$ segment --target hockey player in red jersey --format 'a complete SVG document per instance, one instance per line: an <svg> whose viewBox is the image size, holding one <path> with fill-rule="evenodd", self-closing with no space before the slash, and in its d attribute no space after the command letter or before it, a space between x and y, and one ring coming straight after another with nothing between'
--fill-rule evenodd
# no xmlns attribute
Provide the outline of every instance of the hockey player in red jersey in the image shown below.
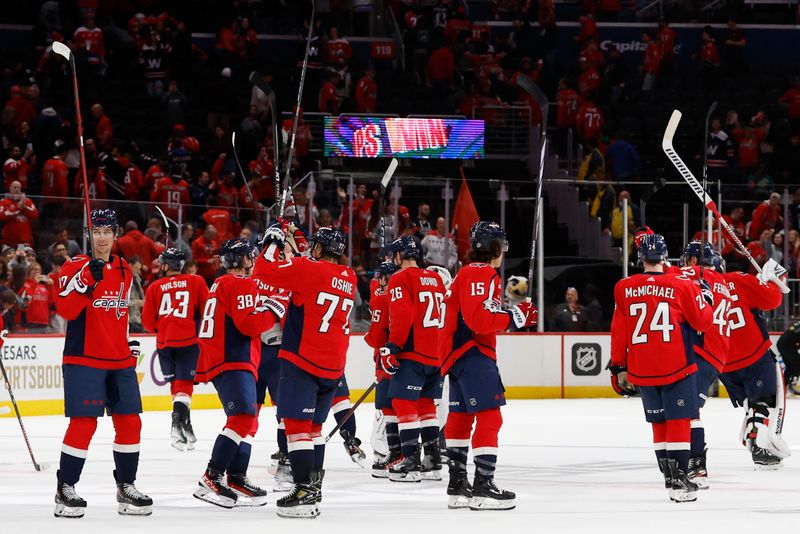
<svg viewBox="0 0 800 534"><path fill-rule="evenodd" d="M168 248L159 255L158 260L162 277L150 284L146 290L142 314L142 325L149 331L157 334L157 348L160 365L164 379L169 383L173 402L172 423L170 440L173 447L179 450L194 449L196 441L190 418L190 410L193 387L199 352L197 328L208 297L208 289L203 278L195 274L181 274L185 261L185 252L174 248Z"/></svg>
<svg viewBox="0 0 800 534"><path fill-rule="evenodd" d="M709 389L723 369L728 351L730 336L728 313L730 306L730 294L724 276L724 261L708 242L692 241L686 245L682 254L679 274L693 280L700 280L701 276L707 282L714 297L713 318L712 326L704 333L695 337L694 349L698 371L695 376L697 394L698 414L691 422L691 454L687 477L701 489L709 488L706 461L707 450L704 427L699 415L699 410L704 406Z"/></svg>
<svg viewBox="0 0 800 534"><path fill-rule="evenodd" d="M470 508L474 510L506 510L515 508L515 493L498 488L493 481L498 449L498 433L502 425L501 406L505 405L504 389L496 362L496 334L510 329L519 330L536 324L537 311L531 303L526 301L508 309L501 308L503 284L496 270L502 263L508 247L504 230L496 223L480 220L471 227L470 235L469 265L460 270L450 287L443 306L444 326L439 335L439 348L442 375L447 375L449 383L449 411L445 431L450 478L447 490L450 508ZM466 467L471 438L475 468L474 483L469 485Z"/></svg>
<svg viewBox="0 0 800 534"><path fill-rule="evenodd" d="M281 370L278 398L278 414L285 423L289 456L295 487L291 494L277 501L278 516L312 518L319 515L325 444L320 431L330 409L340 379L343 375L350 332L349 317L353 307L357 280L355 272L349 267L338 264L346 246L343 233L328 227L320 228L309 240L309 257L279 259L285 244L286 234L280 225L272 225L265 234L263 256L266 262L260 263L255 275L267 283L291 291L291 301L284 326L280 352Z"/></svg>
<svg viewBox="0 0 800 534"><path fill-rule="evenodd" d="M440 308L444 298L444 289L439 276L417 265L422 253L413 237L404 236L391 243L387 249L399 271L390 278L387 289L389 296L389 339L380 350L381 369L390 376L388 394L397 417L401 444L401 460L389 466L389 479L396 482L419 482L423 478L441 481L441 461L438 444L438 425L434 400L441 398L442 382L437 351L441 319ZM418 442L421 436L425 458L421 463Z"/></svg>
<svg viewBox="0 0 800 534"><path fill-rule="evenodd" d="M786 270L771 259L762 267L762 272L756 276L738 272L725 274L731 297L731 305L729 313L730 343L728 355L720 379L725 386L734 406L744 406L746 413L741 432L741 440L751 453L756 469L770 470L781 468L783 459L791 454L781 435L784 402L783 383L780 371L776 366L766 325L760 312L777 308L782 303L782 294L776 282L785 277Z"/></svg>
<svg viewBox="0 0 800 534"><path fill-rule="evenodd" d="M152 499L138 491L134 484L139 460L142 404L135 368L139 342L128 340L128 299L132 278L127 262L120 257L111 255L111 250L117 235L118 225L114 210L92 210L90 217L93 257L79 255L67 262L60 273L55 311L67 320L62 369L64 384L65 415L69 418L69 424L63 441L55 500L55 516L75 518L84 516L86 501L78 496L74 487L81 475L92 437L97 427L97 418L110 413L115 430L115 438L112 446L115 468L113 474L117 484L118 513L125 515L151 515Z"/></svg>
<svg viewBox="0 0 800 534"><path fill-rule="evenodd" d="M389 393L389 375L381 368L380 359L380 348L385 346L389 338L389 297L387 289L390 277L398 271L398 266L393 262L383 262L376 270L376 278L378 286L373 291L370 299L371 317L370 327L365 337L366 343L374 349L374 356L376 367L376 378L378 382L375 391L375 409L380 410L384 419L386 430L386 436L389 453L386 457L376 458L372 466L372 476L376 478L389 478L388 466L401 459L400 436L398 426L398 417L392 406L392 402Z"/></svg>
<svg viewBox="0 0 800 534"><path fill-rule="evenodd" d="M260 354L251 352L251 339L268 330L285 315L285 307L274 299L259 298L256 283L250 277L257 251L247 239L238 238L224 242L217 253L226 273L216 279L209 291L198 335L200 347L200 354L195 377L196 382L212 382L219 395L227 420L224 428L216 439L208 466L198 484L194 497L225 508L237 506L261 506L266 504L266 491L253 484L246 476L252 446L247 438L255 435L258 425L256 395L256 379Z"/></svg>
<svg viewBox="0 0 800 534"><path fill-rule="evenodd" d="M644 266L644 272L621 280L614 286L615 308L611 328L611 360L609 365L612 386L619 395L635 394L634 385L639 387L647 421L652 423L656 457L671 499L676 502L695 501L698 486L687 478L690 456L691 420L697 413L695 374L698 367L690 347L695 335L693 331L704 332L711 327L714 297L706 281L696 284L686 276L663 273L668 249L662 235L642 235L639 245L639 258Z"/></svg>

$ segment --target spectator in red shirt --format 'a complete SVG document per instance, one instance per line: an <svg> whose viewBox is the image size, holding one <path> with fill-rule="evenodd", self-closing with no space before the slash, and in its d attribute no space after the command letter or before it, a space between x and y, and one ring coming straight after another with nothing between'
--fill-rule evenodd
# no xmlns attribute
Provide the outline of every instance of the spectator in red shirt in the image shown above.
<svg viewBox="0 0 800 534"><path fill-rule="evenodd" d="M703 88L707 93L715 91L719 85L719 71L720 63L719 54L715 39L713 35L713 30L710 26L706 26L702 35L702 47L700 53L700 57L702 64Z"/></svg>
<svg viewBox="0 0 800 534"><path fill-rule="evenodd" d="M34 244L31 220L38 220L38 211L32 201L28 199L22 189L20 182L15 181L10 184L9 192L0 202L0 221L4 223L2 227L2 233L3 243L12 247L21 244Z"/></svg>
<svg viewBox="0 0 800 534"><path fill-rule="evenodd" d="M734 139L737 143L738 163L742 172L746 176L758 166L760 155L760 144L766 133L761 129L755 129L750 126L741 129L737 129L733 131L733 135Z"/></svg>
<svg viewBox="0 0 800 534"><path fill-rule="evenodd" d="M191 201L189 193L189 184L183 179L179 169L176 165L171 171L171 175L163 177L156 182L153 190L150 195L150 201L158 203L160 207L168 217L176 221L178 220L178 211L180 206L182 210L184 220L187 213L187 208Z"/></svg>
<svg viewBox="0 0 800 534"><path fill-rule="evenodd" d="M124 194L126 199L132 201L139 201L142 197L144 182L144 178L141 171L132 161L128 155L117 158L119 165L125 169L124 181Z"/></svg>
<svg viewBox="0 0 800 534"><path fill-rule="evenodd" d="M377 85L375 81L375 69L371 66L365 70L364 75L357 83L355 89L355 95L356 109L358 113L372 113L376 112L377 94Z"/></svg>
<svg viewBox="0 0 800 534"><path fill-rule="evenodd" d="M209 203L215 202L215 205L228 209L232 214L238 214L239 189L233 184L237 173L233 170L229 170L224 174L222 182L216 184L215 190L216 198L209 197Z"/></svg>
<svg viewBox="0 0 800 534"><path fill-rule="evenodd" d="M729 18L727 25L727 30L724 45L725 43L727 70L732 75L737 75L743 73L745 67L744 54L747 43L746 35L738 26L735 18Z"/></svg>
<svg viewBox="0 0 800 534"><path fill-rule="evenodd" d="M575 127L577 114L581 101L579 96L566 78L562 78L559 83L559 89L557 95L557 126L561 128Z"/></svg>
<svg viewBox="0 0 800 534"><path fill-rule="evenodd" d="M152 263L165 248L161 245L156 243L151 239L138 230L138 225L135 221L131 220L125 224L125 234L118 238L115 249L123 258L127 259L136 256L141 257L143 264L146 273Z"/></svg>
<svg viewBox="0 0 800 534"><path fill-rule="evenodd" d="M337 86L340 80L338 72L329 72L327 81L322 86L320 90L318 106L320 112L327 112L335 115L338 114L341 103L337 95Z"/></svg>
<svg viewBox="0 0 800 534"><path fill-rule="evenodd" d="M464 6L457 6L455 13L455 17L449 19L446 24L444 32L444 35L451 44L455 44L460 33L465 32L468 34L472 34L472 22L468 19Z"/></svg>
<svg viewBox="0 0 800 534"><path fill-rule="evenodd" d="M112 148L113 134L113 126L111 121L105 114L102 105L96 102L91 108L91 113L95 123L95 133L94 138L96 141L103 149L108 150Z"/></svg>
<svg viewBox="0 0 800 534"><path fill-rule="evenodd" d="M779 99L779 103L786 108L789 118L793 120L796 124L800 124L800 76L794 78L794 86L786 91Z"/></svg>
<svg viewBox="0 0 800 534"><path fill-rule="evenodd" d="M581 139L585 140L592 139L599 140L604 124L604 116L602 112L591 100L583 102L577 112L576 127L578 133Z"/></svg>
<svg viewBox="0 0 800 534"><path fill-rule="evenodd" d="M95 15L89 11L84 18L84 25L78 28L74 33L73 37L75 53L87 63L91 65L101 65L105 63L105 58L104 39L102 30L97 27L95 21Z"/></svg>
<svg viewBox="0 0 800 534"><path fill-rule="evenodd" d="M770 228L765 228L759 232L759 240L748 243L746 248L758 265L763 266L765 262L769 259L774 229ZM750 274L757 274L755 267L750 264L749 269Z"/></svg>
<svg viewBox="0 0 800 534"><path fill-rule="evenodd" d="M431 53L426 66L426 75L429 82L436 91L442 104L446 106L446 101L449 95L455 71L455 61L452 49L448 44L443 43Z"/></svg>
<svg viewBox="0 0 800 534"><path fill-rule="evenodd" d="M755 240L759 238L762 232L766 229L774 229L777 225L783 221L782 214L781 197L779 193L774 192L770 194L769 199L764 201L753 210L748 236L749 240Z"/></svg>
<svg viewBox="0 0 800 534"><path fill-rule="evenodd" d="M212 226L216 232L216 241L221 243L234 237L235 233L238 233L237 228L228 210L210 207L204 213L202 217L207 226Z"/></svg>
<svg viewBox="0 0 800 534"><path fill-rule="evenodd" d="M52 300L52 292L50 287L53 283L52 279L42 274L42 266L37 263L32 263L27 270L28 277L19 292L20 300L20 307L22 311L22 323L28 333L45 333L50 323L50 312Z"/></svg>
<svg viewBox="0 0 800 534"><path fill-rule="evenodd" d="M219 247L219 243L217 239L217 231L215 227L209 224L206 227L202 235L192 242L192 258L197 264L197 274L204 278L208 284L211 284L216 277L216 273L218 268L218 261L215 255Z"/></svg>
<svg viewBox="0 0 800 534"><path fill-rule="evenodd" d="M9 91L10 98L6 103L2 111L2 116L0 119L0 123L9 129L14 131L18 130L21 124L26 122L30 125L36 116L36 110L27 96L27 92L20 85L12 85Z"/></svg>
<svg viewBox="0 0 800 534"><path fill-rule="evenodd" d="M600 49L596 40L592 39L586 43L586 45L583 50L579 54L579 63L581 58L585 58L588 65L599 71L603 69L605 64L605 58L603 53Z"/></svg>
<svg viewBox="0 0 800 534"><path fill-rule="evenodd" d="M642 91L652 97L652 93L654 89L656 80L661 68L662 54L662 49L653 39L649 32L644 32L641 37L646 46L643 62L641 69L644 76L642 87Z"/></svg>
<svg viewBox="0 0 800 534"><path fill-rule="evenodd" d="M330 28L329 33L329 38L325 44L323 50L323 57L326 65L338 67L349 62L352 56L352 48L349 42L345 39L339 36L338 30L335 26Z"/></svg>
<svg viewBox="0 0 800 534"><path fill-rule="evenodd" d="M581 98L585 100L594 100L601 85L601 79L598 70L590 64L585 56L578 59L581 71L578 80L578 92Z"/></svg>
<svg viewBox="0 0 800 534"><path fill-rule="evenodd" d="M9 157L5 162L3 168L5 190L9 190L10 184L14 181L20 181L23 190L27 189L28 183L28 175L32 169L33 148L29 146L23 155L19 145L11 145L9 152Z"/></svg>
<svg viewBox="0 0 800 534"><path fill-rule="evenodd" d="M42 184L42 195L48 197L67 197L69 193L67 180L68 174L68 169L64 159L66 158L67 150L65 143L61 140L57 140L54 144L53 153L53 157L46 162L41 170L40 177ZM49 199L45 198L44 205L54 204L59 206L63 204L60 200L53 198Z"/></svg>

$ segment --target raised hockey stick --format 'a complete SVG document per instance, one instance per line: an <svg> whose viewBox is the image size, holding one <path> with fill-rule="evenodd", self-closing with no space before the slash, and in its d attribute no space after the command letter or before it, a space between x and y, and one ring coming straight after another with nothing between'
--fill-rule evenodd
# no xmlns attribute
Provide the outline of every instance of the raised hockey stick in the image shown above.
<svg viewBox="0 0 800 534"><path fill-rule="evenodd" d="M379 242L380 246L379 251L385 249L386 239L386 218L385 214L386 192L399 163L396 158L392 158L380 182L380 195L379 209L381 210L380 219L382 226L381 234Z"/></svg>
<svg viewBox="0 0 800 534"><path fill-rule="evenodd" d="M22 432L23 437L32 461L34 467L36 471L43 471L43 466L37 462L34 456L31 445L20 414L6 370L3 364L2 358L0 358L0 371L2 371L3 380L5 381L6 387ZM4 344L8 333L5 329L0 334L0 347Z"/></svg>
<svg viewBox="0 0 800 534"><path fill-rule="evenodd" d="M680 111L675 109L669 121L662 140L662 149L673 165L678 171L706 208L711 211L730 236L739 252L747 258L757 272L761 274L761 268L727 222L723 219L714 202L674 149L673 144L673 139L682 115ZM783 293L788 293L789 289L784 282L779 279L773 282L780 288Z"/></svg>
<svg viewBox="0 0 800 534"><path fill-rule="evenodd" d="M249 76L249 80L251 84L257 87L266 95L270 102L270 112L273 137L273 161L275 186L275 202L277 205L281 198L280 177L280 168L278 131L276 99L274 91L268 83L264 80L262 75L256 71L252 71Z"/></svg>
<svg viewBox="0 0 800 534"><path fill-rule="evenodd" d="M279 198L279 218L283 217L291 177L290 174L294 153L296 134L298 125L300 108L302 100L305 78L308 65L311 41L314 33L315 5L315 0L311 0L312 9L309 21L309 27L304 58L301 70L297 99L293 117L292 131L289 140L289 145L285 167L285 175L283 184L281 190L282 192Z"/></svg>
<svg viewBox="0 0 800 534"><path fill-rule="evenodd" d="M248 177L242 168L236 147L236 132L232 132L231 143L232 141L232 149L237 166L244 182L244 185L247 195L257 219L258 219L258 211L257 204L249 185ZM266 216L265 214L264 228L266 231Z"/></svg>
<svg viewBox="0 0 800 534"><path fill-rule="evenodd" d="M155 209L157 210L161 217L165 225L164 230L164 244L165 248L168 248L168 244L170 236L169 235L169 220L161 208L157 205L155 205ZM177 231L180 232L180 229Z"/></svg>
<svg viewBox="0 0 800 534"><path fill-rule="evenodd" d="M708 108L705 118L703 156L702 179L702 187L704 191L707 190L707 160L709 128L709 122L711 117L717 106L717 101L714 101ZM706 231L707 223L707 213L706 209L701 209L701 224L700 228L701 232L701 256L707 239ZM703 278L704 270L704 266L701 258L699 271L701 280Z"/></svg>
<svg viewBox="0 0 800 534"><path fill-rule="evenodd" d="M327 443L354 413L358 406L362 404L368 396L376 387L379 381L377 377L370 386L365 391L362 395L352 406L332 430L325 438L325 443Z"/></svg>
<svg viewBox="0 0 800 534"><path fill-rule="evenodd" d="M87 168L84 145L82 116L80 104L78 82L75 58L68 46L58 41L54 41L52 44L53 51L67 60L70 64L72 73L77 132L79 140L79 150L82 173L86 219L91 249L90 255L94 260L95 254L95 250L92 230L90 200L88 182Z"/></svg>
<svg viewBox="0 0 800 534"><path fill-rule="evenodd" d="M541 145L539 162L537 191L534 209L533 229L530 258L528 273L528 287L527 295L530 299L533 294L534 281L533 277L535 268L537 240L540 221L539 214L542 195L544 168L547 149L547 124L549 109L549 102L547 97L534 81L525 75L520 75L517 79L518 85L533 98L535 99L539 106L542 114L541 135Z"/></svg>

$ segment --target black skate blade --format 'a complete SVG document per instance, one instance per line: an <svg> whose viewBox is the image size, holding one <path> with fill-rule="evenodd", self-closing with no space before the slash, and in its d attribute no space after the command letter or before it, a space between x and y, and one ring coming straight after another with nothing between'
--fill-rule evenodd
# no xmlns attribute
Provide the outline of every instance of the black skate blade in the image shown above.
<svg viewBox="0 0 800 534"><path fill-rule="evenodd" d="M54 511L54 517L61 518L75 519L84 517L85 507L71 507L61 504L56 504L56 507Z"/></svg>
<svg viewBox="0 0 800 534"><path fill-rule="evenodd" d="M118 503L118 515L137 516L148 516L152 515L152 506L136 506L131 504L123 503Z"/></svg>
<svg viewBox="0 0 800 534"><path fill-rule="evenodd" d="M205 487L199 487L193 494L194 497L198 499L215 505L223 508L230 509L234 508L236 501L227 497L220 495Z"/></svg>

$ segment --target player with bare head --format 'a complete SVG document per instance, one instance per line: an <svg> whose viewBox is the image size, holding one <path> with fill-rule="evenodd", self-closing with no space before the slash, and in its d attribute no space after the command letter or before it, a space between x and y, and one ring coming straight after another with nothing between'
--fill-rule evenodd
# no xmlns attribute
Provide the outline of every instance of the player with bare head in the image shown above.
<svg viewBox="0 0 800 534"><path fill-rule="evenodd" d="M60 274L56 304L57 313L68 320L63 355L63 367L65 414L70 421L63 441L55 500L55 517L83 517L87 502L76 494L75 486L80 478L92 438L97 427L97 418L109 413L116 433L112 447L115 467L113 474L117 484L118 512L124 515L151 515L152 500L134 487L139 460L142 403L135 369L139 342L128 340L128 297L133 278L126 260L110 254L117 237L118 225L116 213L108 209L91 210L91 241L93 245L93 257L80 254L65 264Z"/></svg>
<svg viewBox="0 0 800 534"><path fill-rule="evenodd" d="M698 285L686 275L668 274L663 271L668 249L664 237L658 234L645 234L639 241L639 258L644 266L644 272L621 280L614 288L615 308L611 328L611 360L609 365L612 386L619 395L633 395L637 385L643 402L646 420L652 424L655 454L671 500L678 502L695 501L698 486L688 478L690 455L691 421L697 414L697 394L695 376L698 368L692 348L695 332L704 332L711 327L714 296L706 281L701 280Z"/></svg>

